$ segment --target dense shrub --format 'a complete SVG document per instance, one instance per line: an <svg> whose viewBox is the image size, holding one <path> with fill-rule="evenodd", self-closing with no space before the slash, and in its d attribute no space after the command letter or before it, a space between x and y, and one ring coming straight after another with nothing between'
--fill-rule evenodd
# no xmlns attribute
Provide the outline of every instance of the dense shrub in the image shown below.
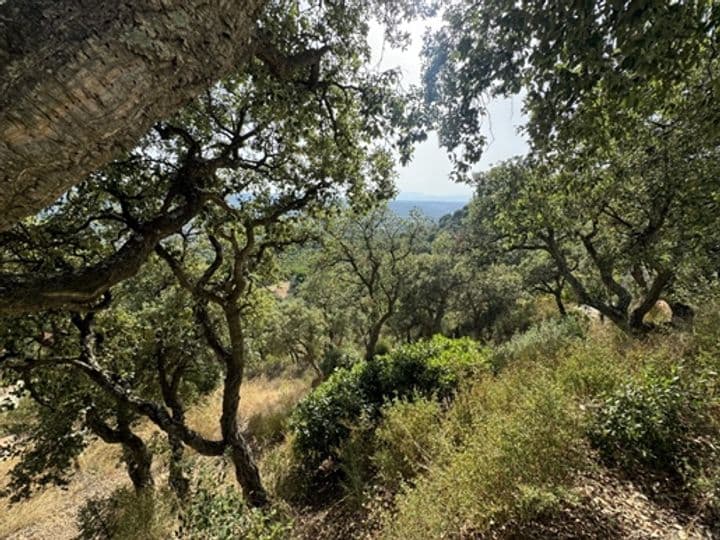
<svg viewBox="0 0 720 540"><path fill-rule="evenodd" d="M349 369L339 369L299 404L291 419L291 427L294 435L297 454L310 466L316 466L326 457L337 457L337 450L342 441L347 438L354 423L363 416L373 422L379 419L381 406L392 399L401 398L410 399L414 396L435 396L441 399L451 395L462 380L488 367L486 352L478 348L477 342L467 339L453 340L438 336L430 340L403 346L386 355L378 357L368 362L360 362Z"/></svg>
<svg viewBox="0 0 720 540"><path fill-rule="evenodd" d="M679 377L660 378L626 384L618 391L606 397L599 406L589 432L591 440L606 461L632 469L638 465L650 467L668 472L676 471L679 465L682 441L686 438L685 425L682 421L683 412L691 406L679 383Z"/></svg>
<svg viewBox="0 0 720 540"><path fill-rule="evenodd" d="M485 531L494 523L501 523L507 519L528 517L547 509L561 498L584 463L582 421L565 390L542 371L525 370L487 378L459 395L446 417L449 424L442 448L427 465L427 472L421 475L396 498L396 511L385 515L384 538L424 539L472 537Z"/></svg>
<svg viewBox="0 0 720 540"><path fill-rule="evenodd" d="M720 439L720 356L715 346L717 327L707 326L694 346L687 334L657 335L638 342L598 328L581 339L583 328L574 320L543 324L500 348L492 357L498 370L460 391L439 421L418 409L397 410L397 422L383 422L375 432L375 443L379 450L386 435L380 435L385 428L393 425L388 470L401 470L397 477L414 479L402 484L393 510L384 513L384 538L459 538L481 536L505 525L508 520L521 521L552 510L565 496L584 470L595 466L589 447L593 443L605 463L620 466L638 479L654 478L647 486L655 494L661 485L671 487L673 499L684 498L712 528L720 514L720 451L716 442ZM423 447L423 427L429 434L430 451L423 451L419 470L402 471L403 455L413 455L415 439ZM379 475L384 482L394 483L387 475ZM676 480L668 484L656 482L665 479Z"/></svg>
<svg viewBox="0 0 720 540"><path fill-rule="evenodd" d="M639 469L648 469L681 477L690 473L701 460L706 448L713 430L709 396L693 387L697 381L680 370L670 375L648 374L624 385L615 392L608 395L601 401L594 415L589 431L590 439L606 462L633 472Z"/></svg>
<svg viewBox="0 0 720 540"><path fill-rule="evenodd" d="M383 485L392 489L396 488L404 481L412 479L422 471L437 453L443 441L442 432L442 412L440 403L431 399L419 398L411 402L402 400L396 400L382 408L382 421L375 432L375 449L372 461L377 469L378 477Z"/></svg>
<svg viewBox="0 0 720 540"><path fill-rule="evenodd" d="M320 369L324 377L328 377L340 368L349 368L357 362L357 358L355 358L351 352L332 346L326 350L319 364Z"/></svg>
<svg viewBox="0 0 720 540"><path fill-rule="evenodd" d="M180 515L180 526L177 533L178 537L193 540L220 540L234 538L244 538L256 540L285 540L291 531L291 522L275 509L254 509L247 506L240 491L234 487L227 487L200 485L193 493L188 505L184 507Z"/></svg>
<svg viewBox="0 0 720 540"><path fill-rule="evenodd" d="M574 316L569 316L559 319L548 319L532 327L525 332L515 334L510 340L494 349L491 358L491 362L494 370L498 371L511 362L532 361L542 361L554 356L559 352L567 348L570 344L579 342L586 333L585 323Z"/></svg>

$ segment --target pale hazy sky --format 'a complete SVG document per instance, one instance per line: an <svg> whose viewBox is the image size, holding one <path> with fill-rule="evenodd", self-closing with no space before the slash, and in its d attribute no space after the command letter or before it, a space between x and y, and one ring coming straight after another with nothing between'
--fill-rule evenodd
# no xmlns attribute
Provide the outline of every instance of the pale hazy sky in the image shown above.
<svg viewBox="0 0 720 540"><path fill-rule="evenodd" d="M469 197L472 191L469 185L452 182L448 177L452 167L445 150L440 149L436 134L431 134L427 140L416 148L413 160L408 166L399 168L398 189L402 192L417 192L435 196L450 196ZM484 131L489 141L481 161L476 165L476 170L484 170L496 163L513 156L527 153L527 144L516 128L524 123L521 99L516 97L512 99L490 101L488 106L490 115L484 122ZM413 37L412 44L405 50L392 49L384 40L382 29L376 25L371 28L370 41L373 48L373 63L383 69L400 67L403 75L404 85L419 84L422 64L420 54L423 33L428 26L435 27L439 25L439 19L419 21L405 25Z"/></svg>

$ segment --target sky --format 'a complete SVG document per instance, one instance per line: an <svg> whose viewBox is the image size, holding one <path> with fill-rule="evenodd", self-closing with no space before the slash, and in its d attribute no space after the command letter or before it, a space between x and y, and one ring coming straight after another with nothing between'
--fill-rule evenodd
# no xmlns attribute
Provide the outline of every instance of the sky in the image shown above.
<svg viewBox="0 0 720 540"><path fill-rule="evenodd" d="M469 185L452 182L449 177L452 166L447 156L447 152L440 147L436 134L431 133L427 141L417 146L411 163L404 167L399 167L397 185L400 193L420 193L431 196L464 200L469 198L473 190ZM503 160L527 152L527 145L517 128L524 123L521 98L515 97L511 99L498 99L490 101L488 106L489 116L482 124L488 140L488 145L481 160L475 167L480 172ZM412 37L412 44L405 50L393 49L384 41L382 28L377 25L371 26L370 41L373 51L373 64L381 69L389 69L399 67L403 75L403 85L408 87L420 83L422 63L420 55L422 40L425 29L439 26L440 22L438 18L410 23L405 26Z"/></svg>

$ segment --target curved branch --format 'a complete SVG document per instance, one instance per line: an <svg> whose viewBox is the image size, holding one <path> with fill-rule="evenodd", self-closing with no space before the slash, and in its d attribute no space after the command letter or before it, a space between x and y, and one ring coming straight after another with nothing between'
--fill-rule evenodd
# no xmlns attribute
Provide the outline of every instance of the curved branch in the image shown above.
<svg viewBox="0 0 720 540"><path fill-rule="evenodd" d="M282 52L271 40L264 36L260 36L255 43L255 56L263 62L274 76L282 80L290 80L293 74L301 69L311 67L313 68L313 83L317 83L318 69L319 64L323 56L332 49L328 45L317 48L312 48L304 50L294 54L288 55Z"/></svg>
<svg viewBox="0 0 720 540"><path fill-rule="evenodd" d="M182 227L197 215L205 201L205 196L199 193L190 193L185 195L185 204L140 226L123 245L119 250L105 260L92 266L72 272L49 277L40 277L8 275L0 275L0 313L9 314L20 314L50 309L83 308L106 292L112 286L135 275L153 251L160 240L181 231Z"/></svg>

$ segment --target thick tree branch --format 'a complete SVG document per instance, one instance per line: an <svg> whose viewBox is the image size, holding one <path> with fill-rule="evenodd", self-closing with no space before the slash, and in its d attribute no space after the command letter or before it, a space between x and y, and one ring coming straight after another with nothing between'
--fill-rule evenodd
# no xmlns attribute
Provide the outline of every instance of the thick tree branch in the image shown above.
<svg viewBox="0 0 720 540"><path fill-rule="evenodd" d="M240 3L221 0L125 0L121 2L87 2L83 0L8 0L0 4L0 164L0 230L6 229L23 217L37 213L86 176L132 146L157 121L168 117L211 85L245 64L256 47L251 41L259 12L264 6L265 0L248 0ZM306 65L315 58L301 56L285 59L292 65ZM283 58L277 58L278 69L283 73ZM269 51L269 62L276 57Z"/></svg>
<svg viewBox="0 0 720 540"><path fill-rule="evenodd" d="M80 309L92 302L114 285L136 274L161 239L179 232L201 209L206 198L200 193L187 194L182 205L139 226L116 252L105 260L89 267L70 272L48 277L40 277L8 275L0 275L0 313L11 314L19 314L51 309Z"/></svg>

